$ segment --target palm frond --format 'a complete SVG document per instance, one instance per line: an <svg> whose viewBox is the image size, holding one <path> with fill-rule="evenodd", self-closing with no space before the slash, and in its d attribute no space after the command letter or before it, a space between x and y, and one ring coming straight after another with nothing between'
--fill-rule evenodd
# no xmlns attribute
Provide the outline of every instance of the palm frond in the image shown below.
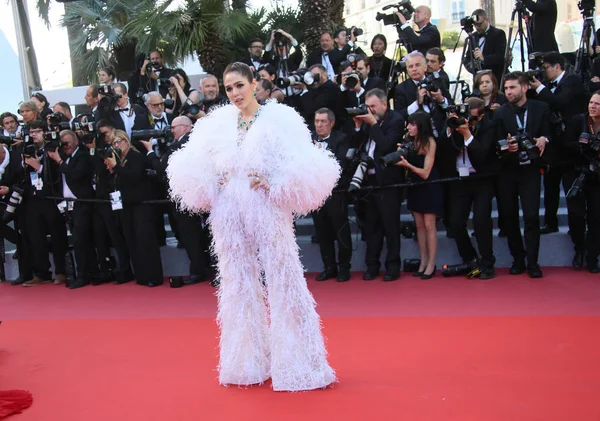
<svg viewBox="0 0 600 421"><path fill-rule="evenodd" d="M36 3L36 8L40 17L48 28L50 28L49 14L50 6L50 0L37 0Z"/></svg>

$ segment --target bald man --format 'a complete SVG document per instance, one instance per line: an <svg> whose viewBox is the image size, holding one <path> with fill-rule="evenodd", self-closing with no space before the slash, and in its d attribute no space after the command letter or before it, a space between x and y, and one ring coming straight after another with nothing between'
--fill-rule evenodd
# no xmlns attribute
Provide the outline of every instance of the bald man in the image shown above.
<svg viewBox="0 0 600 421"><path fill-rule="evenodd" d="M426 6L418 6L415 10L412 20L414 24L418 26L420 34L416 34L411 25L401 13L396 12L401 24L398 30L399 36L405 38L407 41L408 52L419 51L425 56L428 50L435 47L440 48L441 40L440 34L436 26L431 23L431 9Z"/></svg>

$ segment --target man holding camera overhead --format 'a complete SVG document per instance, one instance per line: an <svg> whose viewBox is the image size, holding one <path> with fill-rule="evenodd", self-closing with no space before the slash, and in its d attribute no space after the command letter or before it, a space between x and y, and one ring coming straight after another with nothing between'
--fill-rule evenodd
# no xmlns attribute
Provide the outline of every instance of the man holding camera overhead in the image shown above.
<svg viewBox="0 0 600 421"><path fill-rule="evenodd" d="M509 249L514 260L509 273L513 275L523 274L526 270L531 278L542 278L542 272L538 263L540 235L539 213L541 182L540 168L547 144L551 141L550 110L548 104L534 100L528 100L529 78L525 72L514 72L506 75L504 81L505 94L509 102L494 112L493 120L496 125L495 137L502 162L498 180L499 210L507 236ZM522 239L519 220L519 199L523 213L525 245Z"/></svg>
<svg viewBox="0 0 600 421"><path fill-rule="evenodd" d="M140 70L140 85L143 92L159 91L164 98L168 93L168 86L161 84L161 80L168 80L172 73L172 69L164 67L163 57L161 52L157 50L151 50L148 57L144 62Z"/></svg>
<svg viewBox="0 0 600 421"><path fill-rule="evenodd" d="M142 130L151 128L146 109L141 106L130 102L128 95L127 87L121 83L115 83L112 88L114 93L113 105L108 117L111 122L116 129L124 130L130 137L132 130ZM139 145L133 145L138 147Z"/></svg>
<svg viewBox="0 0 600 421"><path fill-rule="evenodd" d="M357 42L351 41L351 34L354 35L354 39L363 34L363 30L354 26L348 29L346 28L341 28L337 30L334 34L334 40L336 44L339 51L345 51L347 45L350 45L350 52L352 52L366 56L365 52L361 48L356 45Z"/></svg>
<svg viewBox="0 0 600 421"><path fill-rule="evenodd" d="M425 56L428 50L435 47L440 48L441 42L441 37L439 31L435 25L431 24L431 9L426 6L418 6L414 11L412 19L415 24L419 27L418 34L413 30L406 16L402 13L398 11L396 14L401 25L398 29L399 36L406 38L409 52L418 51Z"/></svg>

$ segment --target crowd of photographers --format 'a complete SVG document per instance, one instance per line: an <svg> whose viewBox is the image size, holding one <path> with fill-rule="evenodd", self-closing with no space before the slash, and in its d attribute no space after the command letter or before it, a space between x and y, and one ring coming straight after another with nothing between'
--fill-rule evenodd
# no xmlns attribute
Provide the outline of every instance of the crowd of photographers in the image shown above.
<svg viewBox="0 0 600 421"><path fill-rule="evenodd" d="M372 38L369 57L355 43L363 31L355 27L320 34L320 48L305 56L294 37L283 30L273 31L266 45L259 38L249 41L247 62L257 77L256 96L261 103L270 99L291 105L303 116L314 135L314 145L331 150L344 170L334 194L313 217L324 268L316 280L349 281L352 241L347 208L352 202L366 247L364 280L378 278L384 239L387 247L384 281L400 278L401 232L410 231L410 224L401 225L400 210L403 200L412 213L421 257L404 264L423 280L436 276L437 220L442 217L449 236L454 238L463 263L443 268L443 275L466 274L484 279L495 277L492 214L492 199L497 197L500 235L506 237L514 261L509 273L542 277L538 262L540 235L558 231L558 208L561 182L567 195L568 221L574 248L573 266L600 273L597 260L600 249L600 139L600 95L569 70L572 65L557 51L537 49L531 56L530 71L506 73L506 34L490 24L486 12L479 8L461 22L470 31L463 65L474 74L473 87L463 84L461 104L454 104L438 29L430 23L431 11L427 6L415 7L403 0L392 14L378 14L377 19L397 28L399 44L409 53L397 63L386 57L387 40L381 33ZM173 286L201 282L210 277L215 258L209 253L210 232L205 215L188 215L167 202L166 168L170 154L185 144L195 122L227 100L220 92L217 78L208 74L194 90L184 70L165 68L160 51L151 51L139 70L126 85L117 81L113 69L103 68L99 73L102 84L89 86L84 97L90 113L73 116L69 105L62 102L52 105L39 93L19 106L20 119L12 113L1 114L0 193L6 200L2 237L17 244L19 278L12 283L32 286L50 282L76 288L89 284L135 282L148 286L162 285L163 277L159 247L165 244L164 214L168 217L179 246L185 249L190 260L190 277L170 279ZM541 227L539 215L542 177L544 185L545 225ZM467 231L467 223L472 210L476 248ZM75 266L68 244L67 230L72 234ZM49 253L54 258L54 277L50 271ZM524 235L522 239L519 205L523 214ZM536 22L545 24L541 12ZM14 229L5 223L14 220Z"/></svg>

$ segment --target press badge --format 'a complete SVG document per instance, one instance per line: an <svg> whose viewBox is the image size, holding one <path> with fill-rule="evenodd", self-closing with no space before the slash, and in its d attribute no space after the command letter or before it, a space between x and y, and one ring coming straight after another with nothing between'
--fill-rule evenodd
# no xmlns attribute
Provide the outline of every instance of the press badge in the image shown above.
<svg viewBox="0 0 600 421"><path fill-rule="evenodd" d="M123 207L121 195L120 191L110 192L111 203L112 211L124 209L123 208Z"/></svg>
<svg viewBox="0 0 600 421"><path fill-rule="evenodd" d="M465 167L460 167L458 168L459 176L462 177L468 177L470 173L469 172L469 168Z"/></svg>
<svg viewBox="0 0 600 421"><path fill-rule="evenodd" d="M38 176L40 175L36 172L29 172L32 186L37 190L40 191L43 189L43 180Z"/></svg>
<svg viewBox="0 0 600 421"><path fill-rule="evenodd" d="M67 209L67 202L63 200L63 201L57 204L58 209L61 214L65 213L65 212Z"/></svg>

